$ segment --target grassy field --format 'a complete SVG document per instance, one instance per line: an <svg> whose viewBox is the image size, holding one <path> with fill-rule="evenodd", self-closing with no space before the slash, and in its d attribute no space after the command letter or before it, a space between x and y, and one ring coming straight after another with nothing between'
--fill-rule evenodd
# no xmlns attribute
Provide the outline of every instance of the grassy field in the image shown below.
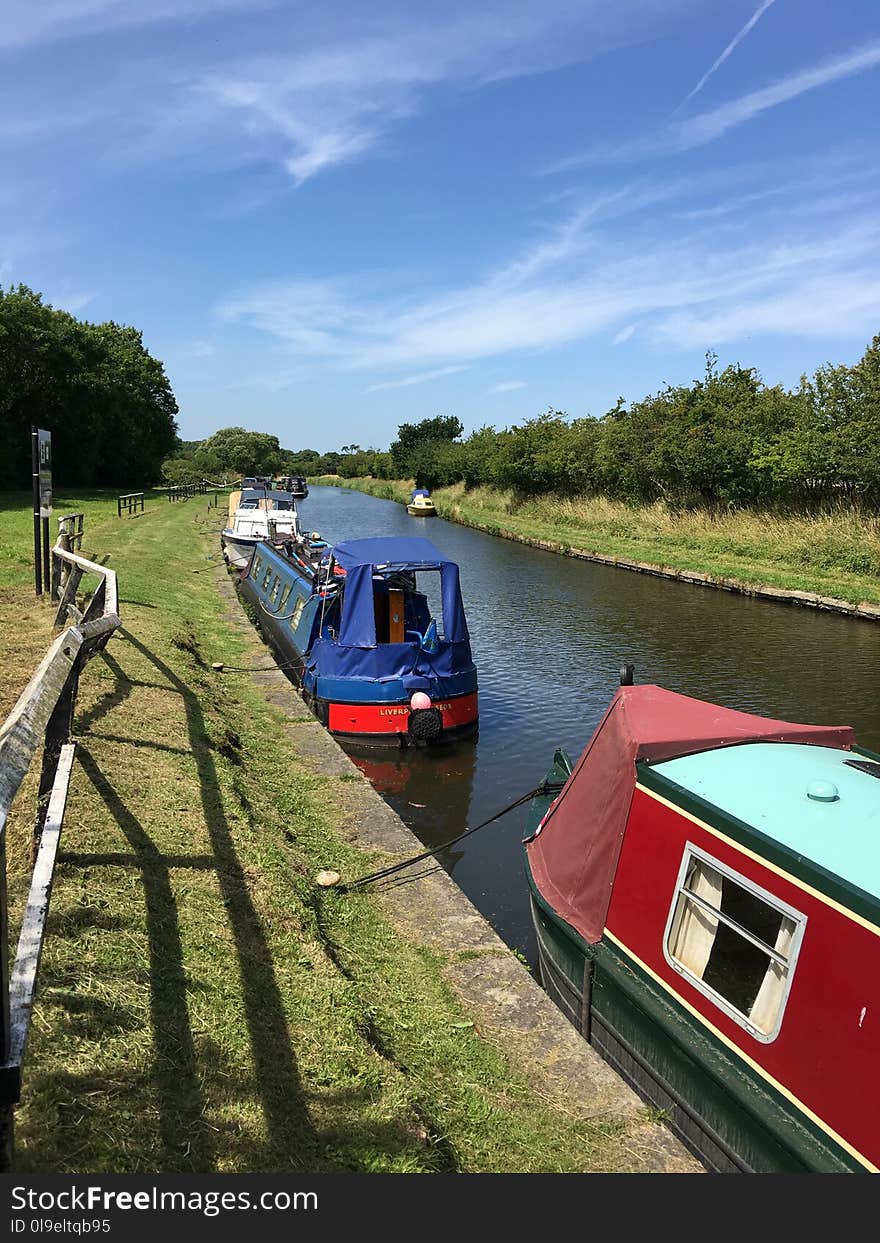
<svg viewBox="0 0 880 1243"><path fill-rule="evenodd" d="M571 548L682 570L696 571L746 584L812 592L853 603L880 603L880 516L844 507L811 517L782 516L750 511L718 512L673 510L661 503L635 508L605 499L543 497L522 501L507 493L486 489L467 491L460 484L432 492L439 514L499 534L505 532L556 543L562 551ZM333 476L314 480L366 491L373 495L399 501L408 501L413 481L347 480Z"/></svg>
<svg viewBox="0 0 880 1243"><path fill-rule="evenodd" d="M632 1169L631 1124L588 1122L531 1088L498 1046L481 1036L444 983L442 958L406 941L387 921L376 897L317 890L311 880L321 866L359 874L373 864L338 835L339 778L311 776L294 754L279 711L268 704L245 671L212 672L212 661L251 668L268 660L254 633L233 627L217 588L222 575L217 535L223 514L201 497L179 504L149 499L145 516L118 520L110 496L87 496L62 502L86 512L86 556L109 559L118 572L123 631L84 672L75 729L79 740L17 1121L17 1167L29 1171L572 1171ZM30 518L27 499L6 497L2 522L5 707L25 684L50 635L50 605L33 603L29 561ZM18 799L8 837L13 893L20 911L29 854L32 805L26 794Z"/></svg>

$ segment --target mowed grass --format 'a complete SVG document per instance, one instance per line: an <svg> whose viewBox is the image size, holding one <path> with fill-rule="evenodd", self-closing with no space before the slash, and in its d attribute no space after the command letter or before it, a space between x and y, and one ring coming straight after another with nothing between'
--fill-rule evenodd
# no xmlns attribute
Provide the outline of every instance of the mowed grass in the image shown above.
<svg viewBox="0 0 880 1243"><path fill-rule="evenodd" d="M880 515L848 505L834 506L813 515L787 515L749 510L715 511L680 511L660 502L647 506L629 506L600 497L561 498L553 495L524 500L510 493L484 488L469 490L460 484L431 493L441 516L468 523L498 534L505 532L558 543L563 551L573 548L606 556L616 556L672 569L696 571L754 586L764 585L816 593L857 604L861 602L880 603ZM352 487L389 499L408 501L413 481L351 480L329 477L315 481Z"/></svg>
<svg viewBox="0 0 880 1243"><path fill-rule="evenodd" d="M269 660L250 629L235 629L218 592L220 510L209 510L204 497L173 505L155 498L142 518L117 520L111 498L80 498L86 511L86 553L117 568L124 630L83 674L76 725L77 752L17 1118L17 1166L24 1171L584 1171L634 1168L640 1123L585 1121L563 1101L544 1098L473 1025L443 981L443 959L403 939L385 918L377 897L317 890L312 879L321 866L361 875L376 862L347 844L339 831L344 783L311 775L297 760L278 709L268 706L247 672L213 673L213 660L240 667ZM51 607L28 600L30 517L8 504L4 515L3 604L11 703L49 639ZM17 801L8 840L17 922L30 855L32 788ZM16 624L27 603L29 626Z"/></svg>

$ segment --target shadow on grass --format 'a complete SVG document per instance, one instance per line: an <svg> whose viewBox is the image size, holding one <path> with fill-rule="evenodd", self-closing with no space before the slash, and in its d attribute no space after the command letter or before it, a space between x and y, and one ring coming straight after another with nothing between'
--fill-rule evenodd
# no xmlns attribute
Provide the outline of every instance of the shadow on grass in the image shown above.
<svg viewBox="0 0 880 1243"><path fill-rule="evenodd" d="M187 982L184 970L178 916L167 859L157 849L142 825L123 803L87 748L81 742L76 753L79 763L125 835L139 863L144 887L149 955L150 1010L155 1057L154 1077L159 1104L164 1170L180 1169L182 1156L182 1136L186 1136L186 1169L212 1169L214 1165L213 1143L203 1123L204 1102L197 1072L186 994Z"/></svg>
<svg viewBox="0 0 880 1243"><path fill-rule="evenodd" d="M233 935L253 1064L254 1087L260 1099L274 1161L255 1168L275 1168L281 1153L295 1166L316 1168L318 1141L307 1110L271 952L263 924L255 908L235 847L219 790L217 770L199 700L190 687L163 660L126 629L124 637L181 697L185 708L189 745L197 767L204 821L210 837L218 883ZM183 1102L191 1111L202 1105L196 1079L188 1021L176 908L169 881L168 864L119 798L87 752L83 764L141 861L147 894L155 1039L160 1062L163 1047L177 1047L179 1066L167 1082L161 1066L156 1068L171 1123L168 1142L179 1125L177 1116ZM175 1029L176 1039L167 1039L169 1024ZM126 678L117 664L118 676Z"/></svg>
<svg viewBox="0 0 880 1243"><path fill-rule="evenodd" d="M162 851L115 787L107 759L81 740L77 752L83 771L128 842L130 850L60 854L62 869L118 868L139 874L146 916L147 956L131 956L121 969L149 993L149 1026L126 1006L79 991L82 964L75 954L59 972L46 963L46 1002L55 1008L59 1032L79 1050L130 1031L145 1060L143 1069L34 1071L33 1089L41 1096L39 1131L29 1149L41 1168L70 1171L208 1171L217 1168L262 1171L412 1169L450 1171L458 1168L454 1152L414 1103L397 1119L384 1118L370 1088L356 1100L331 1085L303 1087L267 934L239 860L219 786L216 756L196 690L129 631L123 637L156 671L156 683L130 678L112 656L101 654L117 681L77 722L78 735L122 704L134 686L154 685L181 700L187 725L180 750L193 756L197 769L203 817L212 849L199 855ZM236 957L250 1052L230 1074L229 1053L204 1032L194 1032L192 1008L200 980L187 974L175 887L180 868L215 873L231 933L229 949ZM106 903L85 897L77 908L52 916L52 933L74 943L91 931L125 934L126 925ZM382 1059L397 1065L371 1021L361 1034ZM252 823L256 817L239 780L235 781L244 813ZM345 972L326 929L331 958ZM312 1120L310 1106L322 1117L319 1131ZM133 1146L133 1119L142 1119ZM113 742L136 741L113 734Z"/></svg>

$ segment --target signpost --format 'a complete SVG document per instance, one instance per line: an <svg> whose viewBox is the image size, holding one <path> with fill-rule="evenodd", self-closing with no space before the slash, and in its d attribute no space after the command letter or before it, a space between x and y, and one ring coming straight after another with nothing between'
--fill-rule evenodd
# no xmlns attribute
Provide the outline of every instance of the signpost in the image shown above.
<svg viewBox="0 0 880 1243"><path fill-rule="evenodd" d="M51 560L50 549L49 519L52 513L52 485L51 432L43 429L32 429L32 461L34 517L34 561L35 587L37 595L50 591Z"/></svg>

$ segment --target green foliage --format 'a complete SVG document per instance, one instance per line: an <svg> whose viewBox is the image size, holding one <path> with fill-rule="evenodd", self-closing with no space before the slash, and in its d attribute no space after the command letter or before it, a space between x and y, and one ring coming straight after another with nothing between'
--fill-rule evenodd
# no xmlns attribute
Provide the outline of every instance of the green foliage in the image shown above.
<svg viewBox="0 0 880 1243"><path fill-rule="evenodd" d="M179 410L162 364L145 350L140 331L113 323L89 324L44 303L40 295L21 284L0 292L0 487L24 487L30 482L31 460L30 427L45 427L53 434L53 470L57 483L64 485L146 486L159 479L161 464L177 447L175 416Z"/></svg>
<svg viewBox="0 0 880 1243"><path fill-rule="evenodd" d="M824 366L793 391L765 385L757 370L733 364L719 371L714 354L707 354L705 374L691 385L671 386L628 407L622 397L603 417L571 419L554 408L524 424L500 430L485 425L461 442L461 423L455 418L436 418L402 426L389 454L347 445L341 455L324 455L321 464L336 456L337 466L322 465L323 471L351 478L414 478L419 485L435 488L463 482L467 490L488 487L512 493L516 500L549 494L559 497L602 496L634 505L663 501L674 509L772 507L812 512L840 501L876 504L880 497L880 339L878 335L855 366Z"/></svg>
<svg viewBox="0 0 880 1243"><path fill-rule="evenodd" d="M201 474L208 477L224 476L229 477L260 474L271 475L281 472L284 459L277 436L265 433L251 432L241 427L232 427L219 430L201 443L194 453L192 461Z"/></svg>
<svg viewBox="0 0 880 1243"><path fill-rule="evenodd" d="M420 471L433 469L434 459L439 460L445 451L445 447L459 438L463 432L463 425L456 416L438 416L424 419L416 424L405 423L399 426L397 440L391 445L390 452L395 470L400 477L416 477ZM416 480L423 486L439 486L426 481Z"/></svg>
<svg viewBox="0 0 880 1243"><path fill-rule="evenodd" d="M363 449L356 445L343 446L343 451L339 458L336 470L332 472L340 475L345 478L384 477L389 475L391 469L392 461L390 453L373 448ZM333 456L328 454L322 461ZM314 469L309 473L315 473Z"/></svg>
<svg viewBox="0 0 880 1243"><path fill-rule="evenodd" d="M162 464L161 472L163 480L170 486L178 486L190 483L200 482L204 476L191 458L180 457L165 460Z"/></svg>

